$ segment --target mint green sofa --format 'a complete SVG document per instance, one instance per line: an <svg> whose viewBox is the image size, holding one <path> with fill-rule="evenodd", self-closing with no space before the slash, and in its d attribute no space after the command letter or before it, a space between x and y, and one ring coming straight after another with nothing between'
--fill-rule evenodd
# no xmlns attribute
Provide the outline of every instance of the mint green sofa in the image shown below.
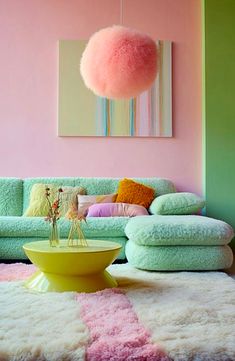
<svg viewBox="0 0 235 361"><path fill-rule="evenodd" d="M178 216L170 215L165 216L154 215L129 218L123 217L87 218L87 224L83 223L82 228L87 239L96 239L114 241L122 244L122 249L118 259L123 260L127 258L130 264L140 269L160 271L201 270L213 270L227 268L231 266L233 259L233 254L228 244L234 236L234 232L231 226L221 221L197 215ZM88 194L107 194L116 192L120 178L90 178L76 177L74 178L28 178L23 180L15 178L0 178L0 260L22 260L27 258L22 249L23 244L33 241L48 239L49 226L43 217L27 217L23 215L29 204L31 187L36 183L55 184L59 186L81 186L85 188ZM159 178L134 178L135 180L154 188L157 196L169 193L176 192L175 187L171 181ZM61 238L67 238L71 222L64 218L60 218L59 225Z"/></svg>
<svg viewBox="0 0 235 361"><path fill-rule="evenodd" d="M22 245L28 242L40 240L48 238L49 230L48 224L43 217L24 217L23 215L29 204L29 200L31 188L35 183L56 184L59 186L81 186L85 188L88 194L107 194L116 192L120 178L89 178L75 177L73 178L28 178L23 180L16 178L0 178L0 260L16 260L27 259L22 249ZM122 245L122 250L119 255L119 259L125 259L125 247L127 240L125 232L125 227L130 219L126 217L112 217L108 218L91 218L87 219L87 224L83 224L83 229L87 239L95 239L115 241ZM136 178L136 180L153 187L158 195L175 192L175 187L171 181L158 178ZM67 238L69 230L70 224L68 220L61 218L59 222L61 238Z"/></svg>

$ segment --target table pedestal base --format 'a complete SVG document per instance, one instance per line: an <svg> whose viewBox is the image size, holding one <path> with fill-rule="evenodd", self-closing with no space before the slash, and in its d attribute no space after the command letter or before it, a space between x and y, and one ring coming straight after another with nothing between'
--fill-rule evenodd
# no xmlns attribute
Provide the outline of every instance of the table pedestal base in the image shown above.
<svg viewBox="0 0 235 361"><path fill-rule="evenodd" d="M67 291L84 292L94 292L108 288L117 287L117 283L115 279L105 270L99 273L83 276L72 276L55 274L38 271L31 276L25 283L25 286L30 289L40 292L63 292Z"/></svg>

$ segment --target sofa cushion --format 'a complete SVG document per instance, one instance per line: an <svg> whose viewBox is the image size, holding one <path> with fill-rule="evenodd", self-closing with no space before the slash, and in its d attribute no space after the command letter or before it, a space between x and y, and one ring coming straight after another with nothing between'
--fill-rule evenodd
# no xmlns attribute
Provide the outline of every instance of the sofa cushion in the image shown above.
<svg viewBox="0 0 235 361"><path fill-rule="evenodd" d="M38 217L47 216L49 212L49 206L48 201L45 194L47 185L41 183L37 183L32 186L30 197L30 203L24 214L24 216ZM85 189L81 187L61 186L63 192L60 193L60 205L59 210L60 216L65 216L68 211L70 206L73 206L77 208L77 196L80 194L85 194ZM50 197L49 197L51 204L57 199L58 195L58 186L54 184L49 184L49 189Z"/></svg>
<svg viewBox="0 0 235 361"><path fill-rule="evenodd" d="M30 193L32 186L36 183L50 184L53 183L59 186L81 186L85 188L87 193L92 195L99 194L105 194L114 193L117 191L120 178L102 178L74 177L68 177L62 178L58 177L52 178L26 178L24 181L24 201L23 208L25 212L29 204ZM155 189L155 194L161 195L168 193L175 192L175 188L173 183L169 180L160 178L133 178L134 181L140 182Z"/></svg>
<svg viewBox="0 0 235 361"><path fill-rule="evenodd" d="M185 216L159 216L155 215L147 217L143 216L132 218L128 223L125 229L127 237L137 244L142 245L158 246L193 245L224 245L229 243L234 235L233 227L222 221L206 217L193 215Z"/></svg>
<svg viewBox="0 0 235 361"><path fill-rule="evenodd" d="M186 270L190 271L199 270L215 270L228 268L232 265L233 259L233 254L231 248L228 246L174 246L176 247L166 246L155 247L149 246L143 246L136 244L132 241L129 240L126 245L126 255L130 264L137 268L146 270L165 271L175 271Z"/></svg>
<svg viewBox="0 0 235 361"><path fill-rule="evenodd" d="M36 184L39 183L50 186L50 184L56 185L59 188L63 186L75 186L75 178L63 178L57 177L59 178L54 178L50 177L52 178L26 178L23 183L23 212L25 212L29 205L30 201L30 196L32 187Z"/></svg>
<svg viewBox="0 0 235 361"><path fill-rule="evenodd" d="M104 203L102 204L98 203L100 204L95 204L89 207L87 217L119 217L123 216L127 217L131 217L143 215L149 215L145 207L138 205L134 204L120 203Z"/></svg>
<svg viewBox="0 0 235 361"><path fill-rule="evenodd" d="M59 211L60 215L60 217L64 217L71 208L76 209L78 208L78 195L81 195L86 194L86 190L82 187L75 187L67 186L63 186L62 188L63 192L60 195L60 199L61 199Z"/></svg>
<svg viewBox="0 0 235 361"><path fill-rule="evenodd" d="M148 208L154 198L155 193L154 189L141 183L137 182L136 182L131 179L124 178L119 182L118 191L116 202L120 203L122 203L120 202L140 205L146 208Z"/></svg>
<svg viewBox="0 0 235 361"><path fill-rule="evenodd" d="M0 237L28 237L47 238L49 235L49 223L44 220L44 217L0 217ZM102 237L125 237L124 229L129 219L130 218L124 217L111 217L109 218L91 218L87 219L87 223L82 222L82 228L84 232L86 237L94 239L97 237L102 239ZM71 222L64 218L61 218L58 223L59 227L60 233L61 238L67 238L70 228Z"/></svg>
<svg viewBox="0 0 235 361"><path fill-rule="evenodd" d="M19 179L15 178L0 178L0 216L18 216L22 215L23 201L23 181Z"/></svg>
<svg viewBox="0 0 235 361"><path fill-rule="evenodd" d="M86 215L88 211L88 208L94 204L98 204L115 202L117 195L116 193L111 193L113 194L94 195L78 195L78 212L83 214Z"/></svg>
<svg viewBox="0 0 235 361"><path fill-rule="evenodd" d="M149 208L149 212L152 214L165 215L183 215L194 214L201 210L205 205L205 201L194 193L184 192L180 192L178 193L174 193L162 195L154 199Z"/></svg>

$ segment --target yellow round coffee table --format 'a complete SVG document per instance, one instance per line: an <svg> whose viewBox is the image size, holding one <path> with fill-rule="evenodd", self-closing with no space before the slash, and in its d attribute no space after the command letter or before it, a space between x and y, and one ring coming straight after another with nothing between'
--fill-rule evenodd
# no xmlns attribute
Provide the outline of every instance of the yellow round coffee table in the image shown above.
<svg viewBox="0 0 235 361"><path fill-rule="evenodd" d="M60 247L50 247L49 241L39 241L27 243L23 247L26 254L32 263L39 268L25 283L25 287L41 292L55 291L60 292L68 291L85 292L93 292L107 288L116 287L118 282L104 269L116 259L121 248L120 244L108 241L92 240L87 240L88 246L77 246L67 247L67 240L60 240Z"/></svg>

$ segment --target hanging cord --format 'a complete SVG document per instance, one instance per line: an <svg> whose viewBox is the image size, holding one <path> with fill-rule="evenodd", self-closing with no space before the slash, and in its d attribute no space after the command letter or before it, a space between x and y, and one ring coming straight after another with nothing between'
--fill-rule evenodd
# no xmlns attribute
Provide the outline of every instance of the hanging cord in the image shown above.
<svg viewBox="0 0 235 361"><path fill-rule="evenodd" d="M120 25L123 25L123 0L120 0Z"/></svg>

